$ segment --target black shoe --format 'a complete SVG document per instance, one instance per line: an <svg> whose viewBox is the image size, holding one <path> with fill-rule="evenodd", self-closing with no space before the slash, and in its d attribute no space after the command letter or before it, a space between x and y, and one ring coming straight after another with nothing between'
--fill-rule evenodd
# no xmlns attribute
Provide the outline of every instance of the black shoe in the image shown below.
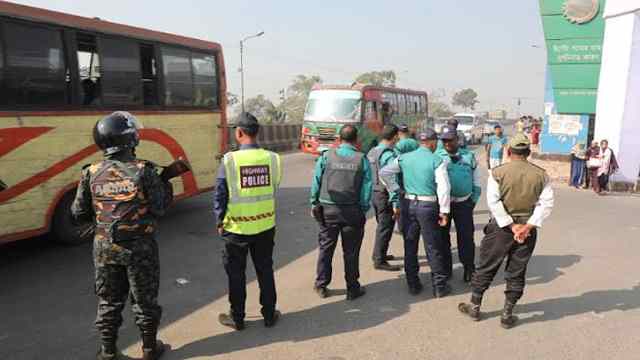
<svg viewBox="0 0 640 360"><path fill-rule="evenodd" d="M275 325L278 321L281 315L281 312L277 310L275 310L272 316L264 319L264 326L268 328L275 326Z"/></svg>
<svg viewBox="0 0 640 360"><path fill-rule="evenodd" d="M329 290L325 287L314 287L314 291L318 294L319 297L323 299L329 297Z"/></svg>
<svg viewBox="0 0 640 360"><path fill-rule="evenodd" d="M218 319L218 320L221 325L229 327L239 331L243 330L245 327L244 321L243 320L239 320L237 321L233 319L233 317L228 314L219 314Z"/></svg>
<svg viewBox="0 0 640 360"><path fill-rule="evenodd" d="M394 255L387 255L384 257L384 261L392 261L396 259Z"/></svg>
<svg viewBox="0 0 640 360"><path fill-rule="evenodd" d="M162 341L158 340L156 340L156 345L154 349L147 349L143 348L143 356L142 360L155 360L160 359L160 358L164 353L166 351L167 347Z"/></svg>
<svg viewBox="0 0 640 360"><path fill-rule="evenodd" d="M471 267L465 267L464 271L463 280L466 283L470 283L472 280L475 269Z"/></svg>
<svg viewBox="0 0 640 360"><path fill-rule="evenodd" d="M96 360L118 360L118 355L116 350L114 353L109 353L105 351L104 347L101 346L98 350L96 358L98 359Z"/></svg>
<svg viewBox="0 0 640 360"><path fill-rule="evenodd" d="M446 285L439 289L434 289L433 293L434 297L438 298L442 298L448 296L452 291L450 285L446 284Z"/></svg>
<svg viewBox="0 0 640 360"><path fill-rule="evenodd" d="M480 319L480 306L478 305L464 303L460 303L458 306L458 310L462 313L466 315L474 321L479 321Z"/></svg>
<svg viewBox="0 0 640 360"><path fill-rule="evenodd" d="M412 284L408 285L408 289L409 293L410 294L415 296L421 294L423 290L423 285L420 283L416 283L418 284Z"/></svg>
<svg viewBox="0 0 640 360"><path fill-rule="evenodd" d="M374 269L378 270L387 271L398 271L402 270L402 267L398 265L392 265L390 264L386 261L384 261L384 262L376 264L374 264Z"/></svg>
<svg viewBox="0 0 640 360"><path fill-rule="evenodd" d="M366 291L364 287L359 287L359 288L351 290L347 290L346 300L351 301L355 300L365 295Z"/></svg>
<svg viewBox="0 0 640 360"><path fill-rule="evenodd" d="M500 322L501 322L501 326L505 329L509 329L515 326L518 320L517 316L513 315L513 310L515 306L515 304L514 303L510 303L506 300L505 303L503 311Z"/></svg>

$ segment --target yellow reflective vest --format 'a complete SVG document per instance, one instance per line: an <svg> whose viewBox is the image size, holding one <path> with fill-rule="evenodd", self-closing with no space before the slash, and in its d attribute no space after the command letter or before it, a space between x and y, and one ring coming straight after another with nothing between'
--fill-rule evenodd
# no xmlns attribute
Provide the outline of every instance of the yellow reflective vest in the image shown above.
<svg viewBox="0 0 640 360"><path fill-rule="evenodd" d="M223 157L223 164L225 168L229 198L227 209L223 223L223 228L228 232L243 235L254 235L268 230L275 227L275 195L281 179L281 168L280 157L275 153L262 149L247 149L228 153Z"/></svg>

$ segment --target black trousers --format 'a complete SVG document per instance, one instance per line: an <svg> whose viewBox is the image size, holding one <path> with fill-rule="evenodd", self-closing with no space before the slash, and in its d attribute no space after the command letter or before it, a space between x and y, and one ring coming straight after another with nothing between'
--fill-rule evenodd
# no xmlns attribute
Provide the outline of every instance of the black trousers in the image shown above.
<svg viewBox="0 0 640 360"><path fill-rule="evenodd" d="M266 318L270 318L275 312L277 299L273 266L273 256L275 228L255 235L241 235L230 233L223 234L225 245L223 252L223 263L228 276L229 300L231 307L231 316L237 321L245 319L246 288L246 277L247 255L250 254L254 265L260 290L260 303L262 307L262 315Z"/></svg>
<svg viewBox="0 0 640 360"><path fill-rule="evenodd" d="M319 249L317 265L317 274L315 284L315 288L326 287L330 284L332 277L332 262L334 253L337 245L339 235L342 243L345 278L347 289L352 290L360 288L359 277L359 257L364 234L364 228L366 219L364 213L359 206L340 207L331 205L322 205L324 208L324 223L319 223L320 229L318 240L319 244Z"/></svg>
<svg viewBox="0 0 640 360"><path fill-rule="evenodd" d="M442 228L442 232L443 240L448 251L445 252L445 267L450 275L452 272L453 266L451 250L451 222L455 223L457 242L458 255L461 262L465 268L475 268L474 260L475 258L474 227L473 210L475 205L470 198L466 201L462 202L451 202L451 218L446 227Z"/></svg>
<svg viewBox="0 0 640 360"><path fill-rule="evenodd" d="M374 191L373 196L373 207L375 212L377 224L373 253L372 258L374 264L380 264L384 262L387 255L395 224L393 217L393 206L389 202L389 193L384 189L383 191Z"/></svg>
<svg viewBox="0 0 640 360"><path fill-rule="evenodd" d="M438 223L439 211L439 206L436 202L409 201L409 209L406 221L406 226L404 242L405 254L404 262L406 278L410 287L416 285L421 282L418 276L419 271L418 254L418 246L421 235L422 236L428 260L430 264L432 285L435 289L440 290L447 284L447 271L445 267L445 259L446 245L442 238L441 230Z"/></svg>
<svg viewBox="0 0 640 360"><path fill-rule="evenodd" d="M518 243L513 239L514 234L508 229L500 228L493 219L487 226L485 230L486 234L481 243L479 261L478 266L472 280L472 298L481 299L484 293L489 287L504 260L506 259L505 277L506 283L505 295L508 301L515 304L522 296L524 291L525 285L526 269L535 247L537 239L537 233L535 229L531 232L531 235L523 245Z"/></svg>

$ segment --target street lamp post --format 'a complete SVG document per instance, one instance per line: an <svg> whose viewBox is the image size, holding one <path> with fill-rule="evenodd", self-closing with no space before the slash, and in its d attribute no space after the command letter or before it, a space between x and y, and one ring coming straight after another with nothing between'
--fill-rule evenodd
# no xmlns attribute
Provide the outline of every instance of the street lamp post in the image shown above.
<svg viewBox="0 0 640 360"><path fill-rule="evenodd" d="M264 35L264 31L262 31L254 35L246 37L240 41L240 52L241 60L240 58L241 65L240 63L241 83L241 107L243 113L245 110L245 104L244 81L244 65L243 61L244 43L245 42L250 39L259 37L263 35Z"/></svg>

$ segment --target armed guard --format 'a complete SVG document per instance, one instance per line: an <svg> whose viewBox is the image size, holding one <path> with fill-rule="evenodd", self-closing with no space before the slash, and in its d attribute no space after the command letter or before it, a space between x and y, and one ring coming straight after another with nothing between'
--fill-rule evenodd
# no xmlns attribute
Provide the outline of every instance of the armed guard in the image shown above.
<svg viewBox="0 0 640 360"><path fill-rule="evenodd" d="M95 292L99 299L96 324L101 340L97 359L117 359L117 338L122 319L121 313L129 296L131 300L132 307L142 338L143 360L157 360L165 350L165 345L156 338L162 310L157 300L159 285L159 259L158 248L155 238L157 219L162 216L172 200L172 189L170 183L163 181L157 172L153 163L135 158L135 149L139 142L139 122L128 112L116 112L97 122L93 131L94 142L104 153L104 160L86 167L83 172L72 207L72 215L76 223L95 221L94 247L95 281Z"/></svg>
<svg viewBox="0 0 640 360"><path fill-rule="evenodd" d="M505 277L506 281L505 302L501 318L501 326L507 329L513 327L518 319L513 313L514 307L524 293L527 266L535 247L537 239L537 230L551 213L554 200L553 190L545 170L528 162L527 158L530 154L530 141L525 134L517 134L511 141L508 150L510 162L491 170L488 182L487 193L488 206L492 216L490 223L485 227L485 235L480 247L480 259L472 280L472 290L470 303L460 303L458 309L475 321L480 320L481 316L480 309L484 293L489 287L504 260L506 259Z"/></svg>
<svg viewBox="0 0 640 360"><path fill-rule="evenodd" d="M372 175L374 180L372 201L377 223L374 248L372 258L375 270L398 271L402 269L400 266L388 264L390 260L394 260L394 256L388 254L388 250L393 233L395 222L393 208L389 200L389 194L378 175L380 169L385 166L396 157L394 150L394 146L398 140L398 127L393 124L383 126L381 143L370 151L367 156L372 169Z"/></svg>
<svg viewBox="0 0 640 360"><path fill-rule="evenodd" d="M358 136L357 129L351 125L345 125L340 131L341 144L338 148L326 151L317 161L312 184L311 195L312 214L318 222L320 229L318 238L319 248L316 279L314 289L322 299L330 295L328 288L332 278L332 261L339 237L341 235L347 290L347 300L354 300L364 295L365 291L359 281L359 257L364 234L366 219L365 215L370 206L372 190L372 177L370 165L364 154L357 151L355 146Z"/></svg>
<svg viewBox="0 0 640 360"><path fill-rule="evenodd" d="M440 226L446 226L450 209L450 187L447 170L447 161L434 153L437 145L437 133L431 129L426 129L424 133L420 134L421 147L415 151L402 155L381 170L380 175L392 195L390 200L393 204L395 213L399 213L399 197L400 187L397 180L397 175L401 173L406 193L405 197L409 204L409 209L404 231L405 261L404 265L409 292L414 295L421 293L423 289L419 276L419 266L417 257L419 240L422 235L428 260L432 270L431 282L434 296L443 297L452 292L448 282L448 275L445 266L445 254L446 248L443 241Z"/></svg>
<svg viewBox="0 0 640 360"><path fill-rule="evenodd" d="M463 278L464 282L470 282L475 267L474 263L475 253L474 233L475 229L473 215L474 208L481 195L480 176L476 159L473 152L459 147L458 135L456 129L451 126L444 126L439 137L443 143L444 149L438 150L437 154L448 160L448 173L451 186L451 220L442 230L445 247L449 250L445 252L445 265L450 278L452 273L451 236L451 222L455 222L457 245L459 259L463 266L464 270Z"/></svg>

